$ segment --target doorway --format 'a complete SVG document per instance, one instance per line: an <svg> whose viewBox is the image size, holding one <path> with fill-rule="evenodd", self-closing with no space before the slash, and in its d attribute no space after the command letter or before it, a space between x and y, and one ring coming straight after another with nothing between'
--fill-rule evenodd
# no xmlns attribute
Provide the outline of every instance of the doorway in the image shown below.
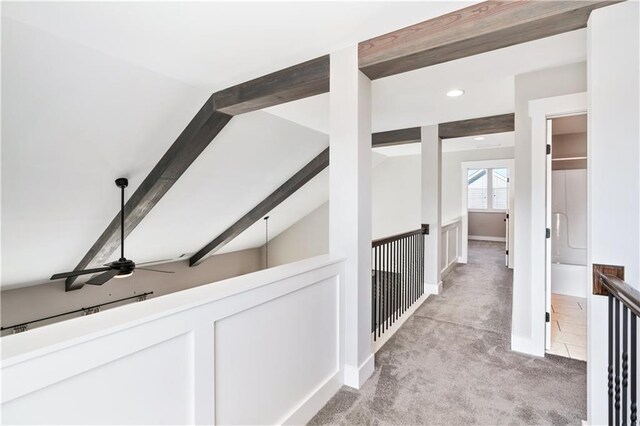
<svg viewBox="0 0 640 426"><path fill-rule="evenodd" d="M547 353L586 361L587 306L586 302L587 256L587 115L583 113L547 119L547 201L546 205L547 227L546 254L547 261L546 302L549 319L547 326L545 348Z"/></svg>
<svg viewBox="0 0 640 426"><path fill-rule="evenodd" d="M462 163L462 207L461 216L462 220L461 257L466 260L468 253L469 240L495 242L504 245L504 265L513 269L513 243L514 163L512 159L500 159L498 160L472 161Z"/></svg>

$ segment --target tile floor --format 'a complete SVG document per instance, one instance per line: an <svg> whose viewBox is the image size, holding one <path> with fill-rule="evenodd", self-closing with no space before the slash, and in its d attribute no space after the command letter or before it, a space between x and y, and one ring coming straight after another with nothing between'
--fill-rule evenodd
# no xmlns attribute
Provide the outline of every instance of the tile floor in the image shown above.
<svg viewBox="0 0 640 426"><path fill-rule="evenodd" d="M546 352L553 354L580 360L586 360L586 299L582 298L558 294L552 294L551 299L551 348Z"/></svg>

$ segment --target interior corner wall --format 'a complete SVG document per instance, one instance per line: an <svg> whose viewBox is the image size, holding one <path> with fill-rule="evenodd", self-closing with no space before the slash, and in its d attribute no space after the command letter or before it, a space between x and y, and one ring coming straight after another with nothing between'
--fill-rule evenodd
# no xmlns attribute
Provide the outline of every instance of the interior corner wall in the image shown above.
<svg viewBox="0 0 640 426"><path fill-rule="evenodd" d="M268 266L272 267L305 259L329 253L329 202L326 202L301 219L269 241L268 254ZM265 259L265 247L260 248L261 263L264 267Z"/></svg>
<svg viewBox="0 0 640 426"><path fill-rule="evenodd" d="M442 157L442 223L445 224L460 217L462 208L462 168L461 163L468 161L477 161L499 159L509 159L514 158L514 147L506 147L504 148L498 148L480 149L464 151L443 152Z"/></svg>
<svg viewBox="0 0 640 426"><path fill-rule="evenodd" d="M153 291L153 298L171 293L261 270L263 264L260 248L254 248L211 256L196 267L189 267L187 260L162 264L148 267L160 270L176 272L172 275L138 270L131 277L112 280L101 286L86 285L81 289L65 293L65 281L57 281L39 285L5 290L0 293L1 322L4 327L116 300ZM59 319L36 323L29 328L33 328L59 321ZM108 309L119 305L115 304L103 309ZM74 316L69 316L62 319L68 319ZM132 303L128 301L120 304Z"/></svg>
<svg viewBox="0 0 640 426"><path fill-rule="evenodd" d="M530 100L583 92L587 91L587 72L586 61L519 75L515 76L515 184L514 255L513 307L512 322L512 350L528 353L534 353L533 347L537 347L536 342L532 342L532 314L531 297L532 291L544 291L544 283L533 283L531 277L532 268L545 268L544 264L532 265L532 238L544 238L544 229L532 231L532 161L531 124L528 105ZM540 312L540 318L544 318L544 314Z"/></svg>
<svg viewBox="0 0 640 426"><path fill-rule="evenodd" d="M640 113L639 56L640 24L639 19L640 5L636 2L625 2L592 11L588 26L588 109L588 172L587 267L590 272L593 263L620 265L625 266L625 281L640 290L640 126L638 120ZM607 314L607 297L593 296L589 290L587 306L588 324L587 344L588 367L588 424L607 424L607 340L606 327L602 326Z"/></svg>

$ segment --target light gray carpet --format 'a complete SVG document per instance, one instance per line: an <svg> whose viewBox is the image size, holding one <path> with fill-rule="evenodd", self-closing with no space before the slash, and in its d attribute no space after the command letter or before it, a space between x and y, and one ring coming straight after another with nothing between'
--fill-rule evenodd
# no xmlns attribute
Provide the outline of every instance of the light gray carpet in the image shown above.
<svg viewBox="0 0 640 426"><path fill-rule="evenodd" d="M386 424L393 425L426 424L458 425L465 424L579 424L586 416L586 362L549 355L541 359L510 352L512 273L504 265L504 244L470 241L468 265L458 265L445 281L443 294L429 298L376 355L376 367L373 375L359 391L344 386L312 420L309 424Z"/></svg>

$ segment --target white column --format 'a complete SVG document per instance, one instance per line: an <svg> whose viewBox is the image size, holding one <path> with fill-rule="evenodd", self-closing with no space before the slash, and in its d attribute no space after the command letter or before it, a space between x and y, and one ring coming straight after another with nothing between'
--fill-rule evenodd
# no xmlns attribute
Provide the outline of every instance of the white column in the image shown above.
<svg viewBox="0 0 640 426"><path fill-rule="evenodd" d="M372 236L371 201L371 81L358 70L357 46L353 46L330 55L330 254L335 257L346 257L344 292L343 299L345 327L344 356L344 380L347 385L358 389L374 371L371 336L371 240Z"/></svg>
<svg viewBox="0 0 640 426"><path fill-rule="evenodd" d="M625 267L625 281L636 289L640 288L640 158L640 126L638 120L640 113L640 85L638 79L638 70L640 66L640 4L636 2L624 2L593 11L589 20L587 49L589 114L588 119L588 190L587 271L591 271L593 263L600 264L621 265ZM589 278L587 302L587 418L589 425L607 424L607 385L608 349L607 323L608 303L606 297L593 295Z"/></svg>
<svg viewBox="0 0 640 426"><path fill-rule="evenodd" d="M429 234L425 236L425 294L438 294L442 291L441 270L441 151L441 140L438 133L438 125L421 127L421 172L421 184L421 212L422 224L429 224Z"/></svg>

